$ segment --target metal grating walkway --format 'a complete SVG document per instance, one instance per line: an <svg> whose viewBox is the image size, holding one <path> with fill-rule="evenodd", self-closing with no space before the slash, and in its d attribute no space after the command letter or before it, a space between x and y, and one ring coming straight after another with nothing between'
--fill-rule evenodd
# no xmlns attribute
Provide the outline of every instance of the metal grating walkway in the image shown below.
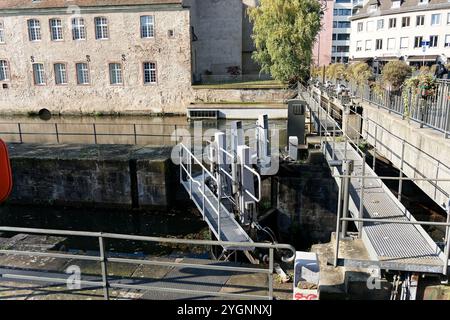
<svg viewBox="0 0 450 320"><path fill-rule="evenodd" d="M391 270L409 269L409 271L441 273L445 261L444 254L440 248L420 225L369 222L362 223L361 236L371 260L389 264ZM378 177L377 175L352 146L349 142L342 142L338 137L343 135L342 130L335 120L327 114L309 94L303 91L302 96L309 102L308 106L317 131L321 128L329 137L337 135L331 139L335 141L326 141L324 147L324 153L329 164L344 160L354 160L354 165L353 175L360 176ZM380 179L365 179L363 194L363 218L411 221L416 221L411 214ZM352 178L349 185L350 201L349 210L352 218L359 218L361 195L362 179ZM330 166L334 176L343 175L342 167ZM341 177L335 177L336 182L341 186ZM357 224L358 230L361 225Z"/></svg>

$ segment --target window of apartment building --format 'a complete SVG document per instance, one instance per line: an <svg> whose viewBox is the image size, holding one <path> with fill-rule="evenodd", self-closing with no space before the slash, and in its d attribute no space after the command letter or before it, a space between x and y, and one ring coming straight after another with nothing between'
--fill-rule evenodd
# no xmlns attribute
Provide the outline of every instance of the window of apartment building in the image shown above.
<svg viewBox="0 0 450 320"><path fill-rule="evenodd" d="M108 31L108 21L106 17L97 17L94 19L95 23L95 31L96 39L108 39L109 36Z"/></svg>
<svg viewBox="0 0 450 320"><path fill-rule="evenodd" d="M9 79L9 66L7 61L5 60L0 60L0 81L10 80Z"/></svg>
<svg viewBox="0 0 450 320"><path fill-rule="evenodd" d="M384 19L381 19L377 20L377 30L380 30L384 28Z"/></svg>
<svg viewBox="0 0 450 320"><path fill-rule="evenodd" d="M421 36L416 36L414 39L414 48L421 48L422 46L423 37Z"/></svg>
<svg viewBox="0 0 450 320"><path fill-rule="evenodd" d="M349 46L337 46L336 51L336 52L341 53L345 53L349 52Z"/></svg>
<svg viewBox="0 0 450 320"><path fill-rule="evenodd" d="M34 63L33 66L33 70L34 84L37 85L45 85L45 78L44 65L41 63Z"/></svg>
<svg viewBox="0 0 450 320"><path fill-rule="evenodd" d="M27 21L28 26L29 40L32 41L37 41L41 40L41 36L40 21L36 19L31 19Z"/></svg>
<svg viewBox="0 0 450 320"><path fill-rule="evenodd" d="M338 21L338 28L349 28L351 27L351 23L348 21Z"/></svg>
<svg viewBox="0 0 450 320"><path fill-rule="evenodd" d="M365 43L365 50L368 51L372 50L372 40L366 40Z"/></svg>
<svg viewBox="0 0 450 320"><path fill-rule="evenodd" d="M153 38L154 36L154 16L141 16L140 20L141 26L141 38Z"/></svg>
<svg viewBox="0 0 450 320"><path fill-rule="evenodd" d="M358 32L362 32L363 30L363 23L361 22L360 21L357 25L357 30Z"/></svg>
<svg viewBox="0 0 450 320"><path fill-rule="evenodd" d="M73 40L84 40L86 39L86 35L85 22L83 18L73 18L72 21L72 32Z"/></svg>
<svg viewBox="0 0 450 320"><path fill-rule="evenodd" d="M423 26L424 24L425 16L423 15L418 15L416 18L416 26Z"/></svg>
<svg viewBox="0 0 450 320"><path fill-rule="evenodd" d="M394 38L388 38L387 43L387 49L390 50L394 50L396 45L396 39Z"/></svg>
<svg viewBox="0 0 450 320"><path fill-rule="evenodd" d="M356 51L362 51L362 41L360 40L356 42Z"/></svg>
<svg viewBox="0 0 450 320"><path fill-rule="evenodd" d="M396 18L390 18L389 21L389 28L396 28L396 24L397 20Z"/></svg>
<svg viewBox="0 0 450 320"><path fill-rule="evenodd" d="M402 17L402 27L409 27L410 25L410 17Z"/></svg>
<svg viewBox="0 0 450 320"><path fill-rule="evenodd" d="M430 43L429 47L437 47L438 45L438 36L436 35L432 35L434 36L430 36Z"/></svg>
<svg viewBox="0 0 450 320"><path fill-rule="evenodd" d="M402 0L392 0L392 3L391 8L400 8L401 6Z"/></svg>
<svg viewBox="0 0 450 320"><path fill-rule="evenodd" d="M447 24L450 24L450 13L448 13L447 16Z"/></svg>
<svg viewBox="0 0 450 320"><path fill-rule="evenodd" d="M337 50L337 46L332 46L332 53L335 53Z"/></svg>
<svg viewBox="0 0 450 320"><path fill-rule="evenodd" d="M400 49L405 49L409 47L409 37L401 37L400 40Z"/></svg>
<svg viewBox="0 0 450 320"><path fill-rule="evenodd" d="M352 11L351 9L334 9L334 16L349 16L351 15Z"/></svg>
<svg viewBox="0 0 450 320"><path fill-rule="evenodd" d="M66 64L62 63L55 63L54 66L55 79L55 83L58 85L63 85L68 83L67 78L67 69Z"/></svg>
<svg viewBox="0 0 450 320"><path fill-rule="evenodd" d="M445 35L445 40L444 47L450 47L450 34L446 34L448 35Z"/></svg>
<svg viewBox="0 0 450 320"><path fill-rule="evenodd" d="M79 85L86 85L90 83L89 67L87 63L76 63L76 67L77 83Z"/></svg>
<svg viewBox="0 0 450 320"><path fill-rule="evenodd" d="M3 21L0 21L0 43L5 43L4 25Z"/></svg>
<svg viewBox="0 0 450 320"><path fill-rule="evenodd" d="M337 40L337 35L338 34L334 33L332 35L332 40Z"/></svg>
<svg viewBox="0 0 450 320"><path fill-rule="evenodd" d="M58 41L63 40L63 34L62 21L63 20L56 18L48 20L50 24L50 28L51 40L54 41Z"/></svg>
<svg viewBox="0 0 450 320"><path fill-rule="evenodd" d="M424 5L429 3L429 0L419 0L419 5Z"/></svg>
<svg viewBox="0 0 450 320"><path fill-rule="evenodd" d="M376 48L374 49L378 50L382 50L383 46L383 40L381 39L376 39Z"/></svg>
<svg viewBox="0 0 450 320"><path fill-rule="evenodd" d="M350 40L350 34L348 33L339 33L341 34L337 34L337 40L343 41L347 41Z"/></svg>
<svg viewBox="0 0 450 320"><path fill-rule="evenodd" d="M431 17L431 24L432 26L439 25L440 25L440 20L441 14L432 14Z"/></svg>
<svg viewBox="0 0 450 320"><path fill-rule="evenodd" d="M123 84L122 67L123 66L119 63L110 63L109 66L110 80L110 84L113 85L119 85Z"/></svg>
<svg viewBox="0 0 450 320"><path fill-rule="evenodd" d="M154 84L157 82L156 73L156 63L152 62L145 62L144 64L143 62L144 80L144 84Z"/></svg>
<svg viewBox="0 0 450 320"><path fill-rule="evenodd" d="M374 25L375 27L374 21L368 21L366 24L366 31L370 32L373 31L374 31Z"/></svg>

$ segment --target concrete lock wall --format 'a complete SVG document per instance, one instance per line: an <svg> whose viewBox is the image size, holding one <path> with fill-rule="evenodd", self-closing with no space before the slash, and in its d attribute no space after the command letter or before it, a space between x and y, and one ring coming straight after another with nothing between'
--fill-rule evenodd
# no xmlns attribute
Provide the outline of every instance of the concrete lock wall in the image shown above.
<svg viewBox="0 0 450 320"><path fill-rule="evenodd" d="M171 148L143 148L127 145L59 145L9 144L14 186L9 202L25 204L56 204L68 206L98 206L131 208L166 207L170 205L174 193L168 191L173 189L174 173L170 157Z"/></svg>
<svg viewBox="0 0 450 320"><path fill-rule="evenodd" d="M0 45L0 58L8 61L10 68L10 79L4 82L9 88L0 88L0 112L24 113L36 112L45 107L55 114L106 113L183 113L192 98L191 83L191 42L189 9L180 7L176 9L148 11L128 11L112 12L104 11L93 13L82 11L81 16L85 19L86 40L72 41L71 22L72 15L63 10L54 13L30 15L12 15L2 17L5 28L5 44ZM155 38L140 39L140 15L155 15ZM95 40L94 18L99 16L108 18L109 40ZM157 84L144 85L142 63L148 61L157 63ZM52 18L61 18L63 25L64 41L50 41L49 20ZM91 83L87 85L77 85L75 63L88 62ZM28 41L27 19L40 19L42 40L38 41ZM123 85L110 85L109 63L122 63ZM68 85L56 85L53 63L66 63L68 81ZM32 62L44 64L46 85L34 85ZM169 30L174 30L174 37L168 37Z"/></svg>
<svg viewBox="0 0 450 320"><path fill-rule="evenodd" d="M194 89L194 100L197 102L207 102L207 103L228 101L239 102L272 102L270 103L279 102L284 102L288 99L292 98L295 92L293 90L283 89Z"/></svg>
<svg viewBox="0 0 450 320"><path fill-rule="evenodd" d="M425 128L420 128L419 124L412 121L402 120L401 116L389 114L387 111L376 108L364 102L363 107L364 119L368 118L379 124L388 131L409 143L405 144L404 161L404 171L409 178L423 178L450 179L450 165L449 161L450 149L450 139L445 139L443 134L433 129ZM378 141L376 144L377 152L387 159L392 162L395 167L400 168L401 164L402 144L401 140L397 139L390 134L378 128L377 130L372 122L364 121L363 128L369 131L370 135L368 139L368 144L375 145L375 133ZM424 192L441 205L448 202L447 196L428 181L416 181L416 183ZM450 182L433 182L448 193L450 193Z"/></svg>

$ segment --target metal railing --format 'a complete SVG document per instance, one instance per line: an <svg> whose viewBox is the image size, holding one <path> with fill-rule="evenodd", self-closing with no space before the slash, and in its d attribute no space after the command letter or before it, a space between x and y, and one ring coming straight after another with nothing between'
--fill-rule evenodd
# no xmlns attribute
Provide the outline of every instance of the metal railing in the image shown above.
<svg viewBox="0 0 450 320"><path fill-rule="evenodd" d="M230 195L225 194L221 186L223 185L223 181L220 181L224 178L220 173L217 177L206 168L203 163L203 154L196 156L188 147L181 143L179 144L180 162L180 182L183 183L183 173L185 174L189 187L189 195L192 200L193 192L193 184L195 184L199 187L199 191L202 197L200 206L203 219L207 221L212 229L213 225L208 219L205 213L205 206L207 202L214 211L218 218L217 229L214 229L219 241L221 240L221 227L222 221L221 214L224 210L223 205L223 199L233 202L234 201ZM257 187L258 191L258 196L252 193L243 185L240 186L241 190L251 197L256 202L260 202L262 197L262 185L261 176L252 168L244 164L243 168L248 171L257 178L258 183ZM220 159L220 153L224 154L233 161L237 161L236 157L222 148L219 148L217 157ZM222 167L220 165L220 172L228 178L234 183L240 183ZM217 188L217 195L206 185L207 178L210 178L212 182L214 182ZM196 171L201 177L201 182L196 181L193 172L193 165L200 167L200 172ZM214 199L213 203L210 198Z"/></svg>
<svg viewBox="0 0 450 320"><path fill-rule="evenodd" d="M408 91L404 92L407 88L396 91L390 91L383 89L375 90L367 85L362 86L349 83L348 84L353 95L380 108L386 109L391 113L400 115L403 119L407 118L419 123L421 127L428 127L443 132L447 139L450 135L450 80L437 80L437 89L435 95L422 98L420 93Z"/></svg>
<svg viewBox="0 0 450 320"><path fill-rule="evenodd" d="M110 300L110 289L121 289L150 291L172 293L184 295L189 294L196 296L209 296L236 299L258 299L273 300L273 281L275 250L279 251L284 250L290 251L290 255L281 257L283 262L291 263L295 257L295 249L291 245L283 244L255 243L236 243L219 241L178 239L157 237L138 236L108 233L42 229L6 227L2 225L0 232L9 232L31 234L61 236L71 236L97 239L99 247L98 255L71 254L51 252L40 252L21 250L0 250L0 254L34 257L44 257L60 259L72 259L99 262L101 266L101 281L80 280L79 285L103 288L103 295L106 300ZM267 296L242 293L234 293L172 288L159 286L151 286L139 284L126 284L119 281L112 281L111 277L108 272L108 263L116 263L136 265L157 266L176 268L189 268L201 270L215 270L233 273L249 274L265 274L268 278ZM111 257L108 253L104 242L108 240L128 240L161 244L178 244L197 246L216 246L229 247L236 246L269 250L268 268L261 268L237 266L188 263L173 261L149 260ZM68 283L68 278L55 278L43 276L32 276L23 274L4 273L0 273L0 279L34 281L46 283L57 283L64 284Z"/></svg>
<svg viewBox="0 0 450 320"><path fill-rule="evenodd" d="M366 155L359 147L359 139L355 141L345 133L343 129L321 105L321 96L315 97L313 93L309 93L306 88L303 88L303 92L307 93L308 104L311 110L318 114L319 135L328 143L335 144L337 138L336 133L338 130L338 137L343 138L345 147L344 157L347 161L347 145L351 146L362 158L361 163L363 170L361 175L349 175L345 173L332 176L340 179L340 183L339 190L347 190L350 183L350 179L359 179L361 182L361 187L359 191L360 203L358 215L356 218L349 218L348 215L348 205L342 205L343 192L339 192L338 199L338 205L335 250L334 265L337 266L339 258L339 247L341 232L346 235L346 227L343 225L351 221L359 224L359 236L361 236L361 228L363 223L383 223L400 224L423 225L439 227L445 227L445 233L442 266L442 273L447 276L450 256L450 208L447 208L447 220L445 223L439 222L417 221L410 215L407 221L378 218L363 218L365 181L370 179L375 180L396 180L400 182L405 181L426 181L431 183L446 182L450 182L450 178L443 179L427 178L409 178L403 175L403 170L400 177L386 177L366 175L365 171L366 161ZM329 131L327 126L323 126L320 120L322 115L333 123L333 132ZM335 147L333 145L331 158L334 160L334 151Z"/></svg>
<svg viewBox="0 0 450 320"><path fill-rule="evenodd" d="M164 145L171 144L176 145L181 138L188 138L191 136L180 134L179 130L186 130L191 131L189 125L152 124L126 123L119 123L115 124L107 123L50 123L0 122L0 136L7 142L27 143L31 141L34 142L37 137L45 138L46 142L59 144L64 143L73 143L81 139L86 138L82 143L97 144L104 144L123 143L124 140L128 144L148 144L148 139L156 140L160 139ZM120 128L120 132L115 132L118 128ZM109 140L106 142L102 140Z"/></svg>

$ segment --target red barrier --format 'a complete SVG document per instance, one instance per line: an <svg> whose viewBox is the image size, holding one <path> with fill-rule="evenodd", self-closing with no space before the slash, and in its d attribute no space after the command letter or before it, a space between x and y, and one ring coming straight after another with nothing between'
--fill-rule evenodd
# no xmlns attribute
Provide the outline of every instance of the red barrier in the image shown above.
<svg viewBox="0 0 450 320"><path fill-rule="evenodd" d="M13 186L12 177L10 162L9 158L8 149L5 143L0 139L0 203L4 202L9 196L12 190L12 184Z"/></svg>

